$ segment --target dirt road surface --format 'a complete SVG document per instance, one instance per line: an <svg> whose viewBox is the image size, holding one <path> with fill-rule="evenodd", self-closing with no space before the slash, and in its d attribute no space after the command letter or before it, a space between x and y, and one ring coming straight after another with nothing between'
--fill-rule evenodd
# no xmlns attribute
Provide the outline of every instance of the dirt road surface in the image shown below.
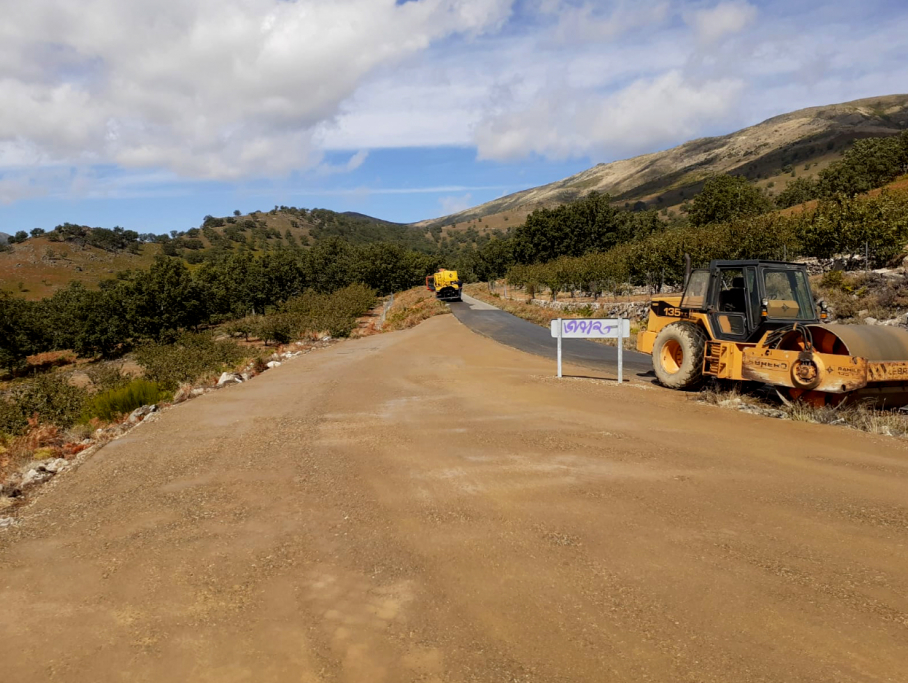
<svg viewBox="0 0 908 683"><path fill-rule="evenodd" d="M695 404L690 398L639 383L619 387L609 380L552 379L552 362L499 345L444 315L408 331L351 341L285 364L246 384L213 393L179 406L103 449L76 471L62 475L23 513L21 526L0 534L0 658L3 681L242 681L349 682L762 681L906 681L908 675L908 453L902 441L828 427L778 421Z"/></svg>

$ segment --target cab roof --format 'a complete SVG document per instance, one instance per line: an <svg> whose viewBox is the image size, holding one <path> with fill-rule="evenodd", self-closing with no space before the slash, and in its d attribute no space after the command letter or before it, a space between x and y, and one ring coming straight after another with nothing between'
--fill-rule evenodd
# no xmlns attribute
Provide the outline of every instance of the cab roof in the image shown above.
<svg viewBox="0 0 908 683"><path fill-rule="evenodd" d="M708 268L711 270L715 268L736 267L741 267L768 266L798 269L805 268L804 264L783 261L763 260L715 260L711 261Z"/></svg>

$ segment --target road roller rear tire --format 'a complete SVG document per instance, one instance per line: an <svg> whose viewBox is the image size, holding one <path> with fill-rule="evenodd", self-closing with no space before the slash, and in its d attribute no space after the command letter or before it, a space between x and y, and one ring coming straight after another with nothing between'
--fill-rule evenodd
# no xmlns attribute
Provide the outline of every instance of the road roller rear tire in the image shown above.
<svg viewBox="0 0 908 683"><path fill-rule="evenodd" d="M695 325L685 322L677 322L667 326L660 331L656 338L653 349L653 364L655 373L660 383L669 388L680 390L697 388L704 380L703 372L704 357L707 338L702 329Z"/></svg>

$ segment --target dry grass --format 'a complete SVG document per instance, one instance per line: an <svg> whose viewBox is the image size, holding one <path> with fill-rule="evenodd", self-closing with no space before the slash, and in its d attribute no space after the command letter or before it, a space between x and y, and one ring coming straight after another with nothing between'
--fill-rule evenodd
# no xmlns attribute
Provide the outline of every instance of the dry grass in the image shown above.
<svg viewBox="0 0 908 683"><path fill-rule="evenodd" d="M908 438L908 414L898 410L881 410L866 403L847 403L836 406L815 406L802 402L782 403L760 395L718 385L710 385L698 394L697 399L701 402L721 407L799 422L848 427L862 432L904 438Z"/></svg>
<svg viewBox="0 0 908 683"><path fill-rule="evenodd" d="M824 275L813 279L813 285L818 298L824 299L829 305L836 320L862 322L864 318L871 317L882 320L903 316L908 307L908 277L891 273L889 277L876 273L830 271Z"/></svg>
<svg viewBox="0 0 908 683"><path fill-rule="evenodd" d="M395 295L394 302L388 311L382 331L391 331L407 329L415 326L427 319L435 316L450 313L449 307L436 299L434 293L422 287L417 287Z"/></svg>
<svg viewBox="0 0 908 683"><path fill-rule="evenodd" d="M100 280L113 278L116 272L131 269L143 269L149 267L162 247L156 244L143 244L138 255L127 252L110 253L94 247L52 242L46 237L38 237L13 246L13 251L0 253L0 287L30 300L35 300L50 296L56 291L67 286L72 281L79 281L89 288L96 289ZM48 257L48 250L52 251L54 256Z"/></svg>
<svg viewBox="0 0 908 683"><path fill-rule="evenodd" d="M28 429L22 436L6 440L0 440L0 482L4 482L9 474L31 460L41 460L62 457L66 454L64 449L65 441L64 433L56 426L40 423L37 418L31 418Z"/></svg>

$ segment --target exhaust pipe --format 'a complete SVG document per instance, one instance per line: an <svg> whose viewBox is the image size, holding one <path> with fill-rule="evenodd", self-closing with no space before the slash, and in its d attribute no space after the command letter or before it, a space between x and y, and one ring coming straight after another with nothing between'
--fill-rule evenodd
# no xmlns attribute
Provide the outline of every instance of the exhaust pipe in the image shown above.
<svg viewBox="0 0 908 683"><path fill-rule="evenodd" d="M690 255L686 253L684 256L685 269L684 278L684 288L686 288L688 284L691 273L691 259Z"/></svg>

